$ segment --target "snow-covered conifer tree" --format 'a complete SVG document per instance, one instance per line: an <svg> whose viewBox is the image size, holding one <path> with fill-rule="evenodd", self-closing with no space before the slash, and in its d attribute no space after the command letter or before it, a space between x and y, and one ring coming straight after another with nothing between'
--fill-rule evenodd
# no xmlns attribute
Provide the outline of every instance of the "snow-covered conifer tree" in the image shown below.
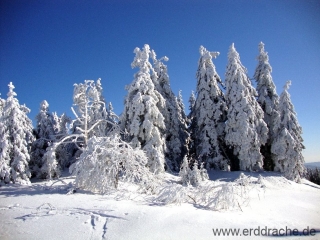
<svg viewBox="0 0 320 240"><path fill-rule="evenodd" d="M27 115L30 111L25 105L20 105L18 99L15 98L17 94L13 91L14 87L10 81L9 88L8 97L5 103L1 119L0 134L1 140L0 138L2 152L0 156L1 172L1 180L7 183L11 181L15 183L29 183L29 179L31 176L29 169L30 154L29 156L30 145L34 139L32 132L32 122Z"/></svg>
<svg viewBox="0 0 320 240"><path fill-rule="evenodd" d="M68 132L68 127L67 125L71 123L71 118L69 117L64 113L59 117L56 112L53 112L52 114L53 122L53 126L56 138L60 138L62 136L66 135Z"/></svg>
<svg viewBox="0 0 320 240"><path fill-rule="evenodd" d="M291 81L287 81L284 87L284 90L280 96L279 106L280 116L280 121L276 123L275 127L278 134L274 140L272 144L271 152L275 155L275 166L274 170L282 172L286 178L298 182L300 182L303 175L305 171L304 162L302 151L304 148L303 143L302 145L303 140L301 136L302 132L302 129L298 122L297 115L295 111L292 103L288 91Z"/></svg>
<svg viewBox="0 0 320 240"><path fill-rule="evenodd" d="M272 69L269 63L269 58L267 53L264 49L264 44L261 42L259 45L259 55L257 58L258 64L255 70L254 77L257 83L257 88L258 98L257 100L264 112L264 120L268 126L269 132L267 143L261 147L261 152L264 157L264 169L272 171L274 167L274 163L273 156L271 153L271 145L277 135L275 131L274 125L278 120L280 116L278 110L279 98L276 92L276 88L271 75Z"/></svg>
<svg viewBox="0 0 320 240"><path fill-rule="evenodd" d="M7 151L8 145L8 136L6 135L7 133L5 128L4 123L2 119L3 111L5 103L5 100L0 97L0 181L4 180L4 182L9 182L10 180L10 178L9 159L6 159L6 155L8 157Z"/></svg>
<svg viewBox="0 0 320 240"><path fill-rule="evenodd" d="M153 60L155 74L152 75L152 79L156 89L161 95L165 102L159 101L157 105L164 118L165 130L163 134L166 140L166 153L165 153L167 165L168 165L170 169L178 171L183 158L187 152L187 144L186 142L188 137L187 130L182 114L184 113L180 105L178 100L174 94L171 88L169 80L169 76L167 70L167 66L162 62L170 60L166 57L160 59L156 59L156 54L152 49L151 56Z"/></svg>
<svg viewBox="0 0 320 240"><path fill-rule="evenodd" d="M10 183L10 160L9 149L10 151L9 138L10 140L8 133L7 129L6 129L4 121L0 121L0 182Z"/></svg>
<svg viewBox="0 0 320 240"><path fill-rule="evenodd" d="M190 137L189 138L188 148L189 150L188 154L189 158L194 159L196 158L196 154L195 141L196 137L195 134L197 123L195 116L194 105L195 107L196 98L194 92L193 90L189 98L189 113L187 117L188 131Z"/></svg>
<svg viewBox="0 0 320 240"><path fill-rule="evenodd" d="M189 162L186 156L185 156L182 163L180 168L179 175L181 179L182 184L186 186L188 186L190 183L190 171L191 171L189 166Z"/></svg>
<svg viewBox="0 0 320 240"><path fill-rule="evenodd" d="M46 176L41 176L41 168L43 164L42 159L45 153L47 148L51 143L54 139L55 132L54 132L52 115L49 112L49 105L46 100L45 100L40 103L40 110L36 117L37 123L36 128L35 126L34 132L36 139L32 144L31 151L31 160L29 164L32 175L35 175L40 178L44 177Z"/></svg>
<svg viewBox="0 0 320 240"><path fill-rule="evenodd" d="M57 132L55 130L55 125L57 125L53 116L49 111L49 103L45 100L40 103L40 110L36 117L37 123L36 127L34 131L36 139L32 144L31 151L31 159L30 164L31 173L39 178L48 178L49 175L53 177L54 176L58 176L60 171L57 161L53 163L56 168L51 168L49 172L47 160L48 158L44 157L46 153L48 147L52 145L56 140L56 136Z"/></svg>
<svg viewBox="0 0 320 240"><path fill-rule="evenodd" d="M179 90L178 96L177 99L178 104L180 113L181 113L181 116L183 120L182 120L185 124L186 122L187 116L185 112L185 106L183 102L182 90Z"/></svg>
<svg viewBox="0 0 320 240"><path fill-rule="evenodd" d="M239 161L240 170L258 170L262 169L263 163L263 158L260 152L261 145L265 144L267 140L268 134L267 126L263 119L264 117L263 111L258 103L256 99L257 94L256 90L252 87L251 81L247 75L247 71L240 61L240 57L233 44L232 44L229 50L228 57L228 62L226 72L226 94L225 94L228 110L226 126L225 130L226 134L225 139L226 143L236 157ZM238 169L238 167L231 164L232 169ZM235 165L239 165L236 162Z"/></svg>
<svg viewBox="0 0 320 240"><path fill-rule="evenodd" d="M191 171L190 172L190 181L191 185L195 187L199 186L199 185L202 180L202 179L199 168L198 167L198 161L194 161L193 167Z"/></svg>
<svg viewBox="0 0 320 240"><path fill-rule="evenodd" d="M40 106L40 110L37 116L36 115L37 123L35 130L36 136L40 136L37 138L44 138L48 140L51 140L55 138L54 121L52 114L49 111L49 105L47 101L45 100L41 102Z"/></svg>
<svg viewBox="0 0 320 240"><path fill-rule="evenodd" d="M149 45L145 44L142 50L139 48L135 48L134 53L136 54L131 66L139 68L138 72L134 76L133 82L128 87L127 85L128 94L125 101L125 108L121 118L121 128L127 131L133 147L141 148L146 152L148 159L148 164L149 168L152 172L159 173L164 171L164 150L165 142L162 136L161 132L163 132L165 127L164 118L157 106L160 100L163 104L164 107L164 100L160 93L156 90L153 82L151 78L151 74L156 74L153 69L151 64L149 61L151 51Z"/></svg>
<svg viewBox="0 0 320 240"><path fill-rule="evenodd" d="M191 125L195 126L194 141L196 152L196 156L200 161L205 163L206 168L228 169L228 163L221 149L221 142L219 141L219 137L223 137L226 117L226 105L223 93L219 87L218 84L222 85L222 81L216 71L211 58L215 58L220 54L217 52L210 52L201 45L199 52L200 52L200 58L198 64L198 68L196 76L197 80L197 96L193 111L194 116L193 121L197 122Z"/></svg>
<svg viewBox="0 0 320 240"><path fill-rule="evenodd" d="M0 96L0 120L3 112L3 111L5 103L5 99L2 99ZM1 93L0 95L1 97Z"/></svg>
<svg viewBox="0 0 320 240"><path fill-rule="evenodd" d="M108 117L109 121L110 121L115 124L118 123L119 119L119 117L115 114L113 110L113 106L111 102L109 102L108 109Z"/></svg>
<svg viewBox="0 0 320 240"><path fill-rule="evenodd" d="M180 89L179 92L177 99L177 105L178 113L179 127L180 135L179 133L180 140L183 144L182 148L182 152L181 152L183 157L187 155L188 155L189 151L190 133L189 135L188 126L188 117L185 112L185 107L183 101L182 92Z"/></svg>
<svg viewBox="0 0 320 240"><path fill-rule="evenodd" d="M196 97L195 96L194 91L192 91L190 96L189 99L189 110L191 111L192 110L194 106L196 101Z"/></svg>

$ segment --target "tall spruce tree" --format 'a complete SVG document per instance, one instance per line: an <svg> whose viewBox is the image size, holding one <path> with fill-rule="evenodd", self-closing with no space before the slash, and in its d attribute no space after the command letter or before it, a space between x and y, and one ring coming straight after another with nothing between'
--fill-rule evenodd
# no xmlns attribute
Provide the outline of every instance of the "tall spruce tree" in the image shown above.
<svg viewBox="0 0 320 240"><path fill-rule="evenodd" d="M163 134L166 141L166 149L165 154L167 166L172 170L179 171L180 166L183 158L187 152L187 140L188 136L187 132L187 128L184 121L183 116L184 113L182 107L177 98L171 89L167 67L163 62L170 60L166 57L158 59L156 58L156 54L152 49L151 56L153 60L153 67L156 74L152 74L152 79L156 89L161 95L165 102L163 103L159 101L157 105L160 111L164 118L165 128Z"/></svg>
<svg viewBox="0 0 320 240"><path fill-rule="evenodd" d="M177 101L178 116L179 124L179 129L180 133L179 134L180 142L184 143L183 144L182 149L182 155L184 158L184 156L188 155L189 151L190 133L189 135L188 126L188 118L185 112L185 106L183 102L182 91L183 90L179 90L178 97L176 97ZM183 158L182 160L180 165L182 164Z"/></svg>
<svg viewBox="0 0 320 240"><path fill-rule="evenodd" d="M263 157L260 151L261 145L266 143L268 135L268 129L266 124L263 119L264 117L263 111L258 103L256 99L257 94L256 90L252 87L250 79L247 75L247 71L240 61L240 57L233 44L232 44L229 50L228 57L228 62L226 72L226 95L225 95L228 108L227 120L225 129L226 133L225 140L227 145L232 151L234 156L239 162L233 160L231 167L234 170L238 169L251 171L262 169L263 163Z"/></svg>
<svg viewBox="0 0 320 240"><path fill-rule="evenodd" d="M10 157L9 153L10 147L9 141L10 137L9 137L7 129L6 129L4 121L0 118L0 182L2 182L9 183L10 181L11 176L10 171Z"/></svg>
<svg viewBox="0 0 320 240"><path fill-rule="evenodd" d="M29 168L30 154L29 156L30 146L34 139L32 131L32 122L27 115L30 111L25 105L20 105L18 99L16 98L17 94L13 91L15 86L10 82L9 87L9 91L7 95L8 96L4 106L1 119L0 134L0 139L2 152L0 156L1 172L0 174L1 180L7 183L11 181L15 183L29 184L31 175Z"/></svg>
<svg viewBox="0 0 320 240"><path fill-rule="evenodd" d="M187 117L188 131L190 136L188 145L189 151L188 155L189 159L196 159L196 155L195 140L195 133L197 122L195 118L195 113L194 108L196 100L196 98L194 92L193 90L189 98L189 113Z"/></svg>
<svg viewBox="0 0 320 240"><path fill-rule="evenodd" d="M257 57L258 63L254 74L254 78L257 83L257 90L258 96L257 100L261 107L264 112L264 120L268 126L269 132L268 139L265 145L261 145L261 152L264 157L264 169L266 170L273 171L274 167L274 156L271 152L271 145L277 135L276 130L274 126L280 116L278 110L279 98L276 92L276 88L271 75L272 69L269 63L269 58L267 53L264 49L264 44L261 42L259 45L259 56Z"/></svg>
<svg viewBox="0 0 320 240"><path fill-rule="evenodd" d="M194 142L196 152L196 156L207 168L224 169L228 169L228 163L221 148L221 143L218 138L223 138L226 116L226 112L227 108L223 93L218 84L222 85L222 81L217 73L214 65L212 59L217 57L220 53L216 52L210 52L201 45L199 52L200 52L200 58L198 64L198 68L196 76L197 80L197 96L193 111L194 118L192 119L197 122L190 125L195 126L193 137L195 137Z"/></svg>
<svg viewBox="0 0 320 240"><path fill-rule="evenodd" d="M164 155L165 141L163 138L161 133L165 131L165 127L164 118L157 105L160 102L164 108L165 102L161 94L157 91L151 78L151 75L156 74L149 60L151 52L149 45L145 44L143 48L134 48L135 57L131 65L134 68L139 68L138 72L134 75L134 79L130 85L126 87L128 91L125 101L125 108L121 118L121 128L129 133L129 141L131 141L131 145L136 148L141 148L146 152L148 159L148 166L151 171L155 173L160 173L164 171Z"/></svg>
<svg viewBox="0 0 320 240"><path fill-rule="evenodd" d="M288 91L291 81L287 81L284 87L284 90L280 96L279 108L280 114L280 121L275 124L275 127L278 133L272 144L271 152L275 155L275 171L279 171L284 174L285 177L296 182L300 182L305 170L304 163L304 159L302 153L303 148L304 150L303 140L301 136L302 134L302 129L298 122L297 115L295 111L292 103Z"/></svg>
<svg viewBox="0 0 320 240"><path fill-rule="evenodd" d="M3 110L5 103L5 99L2 99L0 96L0 120L3 112ZM0 95L1 97L1 93Z"/></svg>

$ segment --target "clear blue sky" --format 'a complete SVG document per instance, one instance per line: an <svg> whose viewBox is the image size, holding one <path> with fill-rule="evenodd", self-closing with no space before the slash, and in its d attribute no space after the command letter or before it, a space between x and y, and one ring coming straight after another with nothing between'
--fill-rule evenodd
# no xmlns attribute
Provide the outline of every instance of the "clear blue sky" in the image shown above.
<svg viewBox="0 0 320 240"><path fill-rule="evenodd" d="M35 116L39 110L39 105L42 100L47 100L50 105L50 111L72 115L70 108L72 104L73 84L82 82L86 79L102 78L105 98L113 103L116 113L120 114L123 109L123 101L126 94L124 87L132 81L136 69L131 69L130 65L134 57L133 51L135 47L142 47L147 42L159 57L166 55L171 60L167 63L172 88L176 95L181 88L185 103L187 109L189 96L196 84L195 76L199 54L198 49L201 44L211 51L220 51L220 56L214 61L218 74L224 79L228 48L234 42L243 64L248 69L248 73L251 78L257 65L258 43L263 40L273 68L273 77L279 96L287 79L293 81L289 91L303 130L304 143L306 147L304 154L306 162L320 161L320 76L319 72L320 66L320 1L271 0L265 1L252 0L248 1L240 0L235 1L167 0L158 1L128 0L83 1L63 0L42 1L30 0L0 0L0 92L5 99L8 91L8 83L12 80L21 105L25 103L32 111L29 116L35 123Z"/></svg>

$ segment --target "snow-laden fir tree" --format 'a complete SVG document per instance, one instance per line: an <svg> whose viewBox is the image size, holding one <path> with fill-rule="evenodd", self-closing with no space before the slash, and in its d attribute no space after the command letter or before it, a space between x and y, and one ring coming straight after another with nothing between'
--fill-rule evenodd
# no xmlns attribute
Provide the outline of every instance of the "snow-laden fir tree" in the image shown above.
<svg viewBox="0 0 320 240"><path fill-rule="evenodd" d="M0 134L1 152L0 159L1 171L0 176L3 181L7 183L11 181L15 183L20 183L25 184L30 182L29 179L31 175L29 168L30 155L29 154L30 146L34 139L32 131L32 122L27 115L30 111L25 105L20 105L15 93L13 84L10 81L9 90L1 118Z"/></svg>
<svg viewBox="0 0 320 240"><path fill-rule="evenodd" d="M211 52L201 46L199 50L200 54L200 58L198 64L198 68L196 76L197 80L197 96L193 111L194 116L193 120L196 121L195 125L194 141L196 152L196 156L199 160L201 162L205 164L206 168L214 168L228 170L228 163L221 148L221 142L218 138L223 138L226 116L226 111L227 109L223 93L218 84L222 85L222 81L217 73L214 65L212 59L217 57L220 53L216 52Z"/></svg>
<svg viewBox="0 0 320 240"><path fill-rule="evenodd" d="M178 117L180 128L179 127L180 133L179 135L180 139L180 140L183 144L182 153L183 157L187 155L189 153L189 149L190 135L188 129L188 123L189 125L188 117L185 112L185 106L183 102L182 91L183 90L179 90L178 97L176 98L177 100Z"/></svg>
<svg viewBox="0 0 320 240"><path fill-rule="evenodd" d="M197 120L195 118L195 113L194 108L196 100L196 98L193 90L189 98L189 113L187 117L188 131L190 137L189 138L188 146L189 150L188 155L190 159L195 159L196 157L195 138L196 140L195 132L197 124Z"/></svg>
<svg viewBox="0 0 320 240"><path fill-rule="evenodd" d="M151 56L153 60L153 67L156 74L152 74L152 79L156 89L161 95L164 99L164 103L160 101L158 102L157 106L164 118L165 127L165 131L163 133L166 140L166 151L165 153L167 166L173 170L178 171L183 158L187 152L187 144L186 142L188 137L187 128L182 115L184 114L181 104L179 105L178 99L174 94L171 88L167 68L167 66L162 62L170 60L166 57L159 59L156 58L156 54L152 49Z"/></svg>
<svg viewBox="0 0 320 240"><path fill-rule="evenodd" d="M5 99L2 99L0 96L0 120L3 112L3 110L5 103ZM1 93L0 95L1 97Z"/></svg>
<svg viewBox="0 0 320 240"><path fill-rule="evenodd" d="M276 123L275 128L278 133L277 137L273 141L271 150L274 155L275 153L275 166L274 170L283 173L285 177L296 182L300 182L303 175L305 171L304 162L302 151L304 148L303 143L302 145L303 140L301 136L302 134L302 129L298 122L297 115L295 111L292 103L288 91L291 81L287 81L284 87L284 90L280 96L279 106L280 116L280 121Z"/></svg>
<svg viewBox="0 0 320 240"><path fill-rule="evenodd" d="M36 128L35 126L34 132L36 139L32 144L31 151L31 160L29 165L32 175L33 175L39 178L46 178L50 175L51 176L59 176L60 170L57 163L55 161L54 165L57 168L51 168L49 173L48 165L46 156L44 157L47 149L56 139L56 133L54 127L55 126L53 115L49 111L49 103L45 100L40 103L40 110L36 117L37 123Z"/></svg>
<svg viewBox="0 0 320 240"><path fill-rule="evenodd" d="M7 141L8 137L4 135L7 134L5 130L4 124L2 120L3 110L5 104L5 100L0 97L0 139L3 140L4 140L4 142L0 141L0 182L2 179L6 182L9 182L10 180L10 170L8 165L9 163L10 162L6 159L5 159L8 143L7 145ZM0 95L1 97L1 93Z"/></svg>
<svg viewBox="0 0 320 240"><path fill-rule="evenodd" d="M108 109L107 108L108 112L108 120L114 124L118 123L119 119L119 117L115 114L113 110L113 106L111 102L109 102Z"/></svg>
<svg viewBox="0 0 320 240"><path fill-rule="evenodd" d="M267 140L268 134L267 126L263 119L264 115L263 111L258 103L256 99L257 93L253 87L249 78L247 75L247 71L240 61L240 57L233 44L232 44L229 50L228 57L228 62L226 72L226 93L225 95L228 109L226 126L225 130L226 134L225 139L226 143L235 156L235 159L239 160L239 164L234 160L230 167L235 170L237 169L253 171L262 169L263 165L263 157L260 151L261 145L265 144Z"/></svg>
<svg viewBox="0 0 320 240"><path fill-rule="evenodd" d="M259 55L257 58L258 64L255 70L254 78L257 83L257 90L258 96L257 100L264 112L264 120L268 126L269 132L268 139L265 145L261 146L261 152L264 157L264 169L272 171L274 167L274 163L273 156L271 153L271 145L277 135L277 133L274 124L279 121L278 118L280 117L278 109L279 98L276 92L276 88L271 75L272 69L269 63L269 58L267 53L264 49L264 44L261 42L259 45Z"/></svg>
<svg viewBox="0 0 320 240"><path fill-rule="evenodd" d="M7 129L6 129L4 121L1 120L0 123L0 182L10 183L10 157L9 152L10 148L9 141L10 137L9 137Z"/></svg>
<svg viewBox="0 0 320 240"><path fill-rule="evenodd" d="M135 57L131 65L134 68L139 68L138 72L134 75L134 81L127 87L128 93L125 100L125 106L124 111L121 117L121 127L123 130L128 132L131 143L134 148L141 148L146 152L148 159L148 166L151 171L155 173L159 173L164 171L164 151L165 141L162 136L161 132L165 130L164 118L158 107L159 101L164 108L164 100L160 93L156 90L153 82L151 78L151 74L156 74L153 69L151 64L149 61L151 51L149 45L145 44L143 48L134 48Z"/></svg>

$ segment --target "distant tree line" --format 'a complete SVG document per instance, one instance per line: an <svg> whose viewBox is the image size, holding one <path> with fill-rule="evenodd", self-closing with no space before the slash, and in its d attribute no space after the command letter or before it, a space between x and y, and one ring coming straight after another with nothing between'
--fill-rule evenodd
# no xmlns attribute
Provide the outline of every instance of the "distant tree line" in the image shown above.
<svg viewBox="0 0 320 240"><path fill-rule="evenodd" d="M316 184L320 185L320 169L316 167L317 168L308 168L307 166L306 170L305 175L304 177L308 180Z"/></svg>

